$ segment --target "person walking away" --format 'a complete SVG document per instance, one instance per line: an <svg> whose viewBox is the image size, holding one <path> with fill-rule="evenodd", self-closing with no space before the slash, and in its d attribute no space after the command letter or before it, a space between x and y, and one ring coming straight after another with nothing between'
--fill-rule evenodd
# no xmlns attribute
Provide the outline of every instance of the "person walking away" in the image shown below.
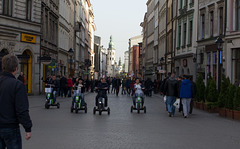
<svg viewBox="0 0 240 149"><path fill-rule="evenodd" d="M60 75L57 76L57 81L59 85L59 88L57 90L57 96L60 96Z"/></svg>
<svg viewBox="0 0 240 149"><path fill-rule="evenodd" d="M180 98L179 109L179 112L183 111L183 107L181 98L180 97L180 93L181 85L183 79L180 75L177 79L178 84L177 82L178 86L178 94L177 98L179 98Z"/></svg>
<svg viewBox="0 0 240 149"><path fill-rule="evenodd" d="M21 72L17 79L21 81L23 84L24 82L24 76L23 72Z"/></svg>
<svg viewBox="0 0 240 149"><path fill-rule="evenodd" d="M110 86L111 82L110 84L110 79L111 78L107 77L106 81L109 86L108 89L108 95L110 92Z"/></svg>
<svg viewBox="0 0 240 149"><path fill-rule="evenodd" d="M125 77L122 81L122 94L121 92L122 96L124 94L125 96L126 92L126 89L125 91L126 87L126 81Z"/></svg>
<svg viewBox="0 0 240 149"><path fill-rule="evenodd" d="M155 79L153 84L154 90L154 94L157 94L157 89L158 91L157 87L158 88L157 84L158 84L156 79Z"/></svg>
<svg viewBox="0 0 240 149"><path fill-rule="evenodd" d="M26 134L24 139L29 140L31 137L31 132L32 122L30 118L29 111L29 106L27 92L25 87L23 83L15 78L19 62L16 56L8 54L2 58L2 68L3 72L0 75L0 149L6 149L4 148L13 149L22 149L22 143L20 130L19 125L20 124L24 127Z"/></svg>
<svg viewBox="0 0 240 149"><path fill-rule="evenodd" d="M61 97L63 97L63 94L66 98L67 94L67 80L65 76L61 76L63 77L60 79L60 87L61 93Z"/></svg>
<svg viewBox="0 0 240 149"><path fill-rule="evenodd" d="M121 79L120 81L119 77L117 77L116 82L116 88L115 86L116 90L116 95L117 97L119 93L119 89L121 85Z"/></svg>
<svg viewBox="0 0 240 149"><path fill-rule="evenodd" d="M175 112L175 106L173 104L175 103L176 99L176 98L178 95L177 80L175 79L175 75L176 74L172 73L170 78L169 78L165 84L164 91L164 95L166 95L166 101L168 113L169 117L170 117L174 116Z"/></svg>
<svg viewBox="0 0 240 149"><path fill-rule="evenodd" d="M180 94L180 98L182 98L183 110L184 118L187 118L189 115L190 109L190 105L193 94L192 95L193 91L193 85L189 79L188 80L186 76L185 75L184 79L181 84Z"/></svg>
<svg viewBox="0 0 240 149"><path fill-rule="evenodd" d="M126 88L128 96L130 95L130 91L131 81L129 77L127 77L126 84Z"/></svg>
<svg viewBox="0 0 240 149"><path fill-rule="evenodd" d="M131 78L130 89L132 97L133 95L133 88L135 83L134 78Z"/></svg>
<svg viewBox="0 0 240 149"><path fill-rule="evenodd" d="M72 78L70 76L67 81L68 91L68 97L71 97L72 90L73 84Z"/></svg>
<svg viewBox="0 0 240 149"><path fill-rule="evenodd" d="M111 94L113 91L115 95L116 84L116 80L115 76L112 80L112 87Z"/></svg>

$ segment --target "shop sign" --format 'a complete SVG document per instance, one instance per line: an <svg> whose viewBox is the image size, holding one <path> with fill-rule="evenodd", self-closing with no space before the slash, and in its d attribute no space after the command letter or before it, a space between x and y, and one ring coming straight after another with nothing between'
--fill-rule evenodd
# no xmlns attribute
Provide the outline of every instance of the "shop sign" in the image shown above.
<svg viewBox="0 0 240 149"><path fill-rule="evenodd" d="M36 37L37 36L28 34L22 33L21 34L21 41L24 42L32 43L36 43Z"/></svg>

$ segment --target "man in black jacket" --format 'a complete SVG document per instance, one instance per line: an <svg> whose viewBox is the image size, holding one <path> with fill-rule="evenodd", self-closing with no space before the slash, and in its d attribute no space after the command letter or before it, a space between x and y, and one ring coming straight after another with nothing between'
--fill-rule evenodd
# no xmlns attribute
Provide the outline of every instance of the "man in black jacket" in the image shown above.
<svg viewBox="0 0 240 149"><path fill-rule="evenodd" d="M176 98L178 95L178 83L176 79L175 80L175 75L176 74L172 73L170 78L169 78L165 84L164 89L164 95L166 95L167 99L166 101L169 117L174 116L175 112L175 106L173 104L175 103L176 99Z"/></svg>
<svg viewBox="0 0 240 149"><path fill-rule="evenodd" d="M101 84L100 82L96 88L98 90L98 94L95 99L95 105L98 106L98 98L101 97L105 99L105 103L104 106L107 107L108 105L108 100L107 93L109 86L107 83L105 78L102 78L101 80Z"/></svg>
<svg viewBox="0 0 240 149"><path fill-rule="evenodd" d="M3 73L0 74L0 148L16 148L21 149L22 147L21 134L20 135L19 123L20 125L21 123L25 130L26 134L25 138L28 140L31 138L31 132L32 122L29 115L29 106L27 94L26 89L23 83L15 78L15 76L17 72L18 65L18 61L17 57L9 54L9 55L4 56L2 60L2 65Z"/></svg>

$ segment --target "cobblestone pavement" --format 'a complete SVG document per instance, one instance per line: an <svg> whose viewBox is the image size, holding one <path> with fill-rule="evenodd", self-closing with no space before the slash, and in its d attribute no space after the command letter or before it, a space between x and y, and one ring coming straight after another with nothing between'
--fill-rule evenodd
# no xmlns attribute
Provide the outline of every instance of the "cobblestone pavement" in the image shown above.
<svg viewBox="0 0 240 149"><path fill-rule="evenodd" d="M32 134L31 140L27 141L24 138L24 133L22 129L23 145L23 149L136 149L175 149L173 148L182 149L240 149L240 122L234 121L219 117L218 114L211 114L194 109L193 113L190 118L184 119L181 114L177 112L175 116L170 118L166 113L164 104L161 96L146 97L145 104L147 108L147 113L145 114L130 113L130 107L132 103L131 97L125 95L121 95L118 97L112 94L109 95L109 105L111 109L111 114L103 113L101 116L97 114L93 115L94 100L96 95L95 93L90 93L85 96L86 101L88 104L88 113L86 114L82 112L78 113L70 113L71 98L57 98L61 105L60 109L52 108L48 109L44 109L44 96L33 96L29 97L30 105L30 112L33 123Z"/></svg>

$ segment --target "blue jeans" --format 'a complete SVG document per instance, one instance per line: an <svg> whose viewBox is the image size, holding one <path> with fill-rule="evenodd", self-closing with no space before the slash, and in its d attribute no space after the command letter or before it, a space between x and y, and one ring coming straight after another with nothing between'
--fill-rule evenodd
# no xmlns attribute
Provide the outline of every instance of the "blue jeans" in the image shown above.
<svg viewBox="0 0 240 149"><path fill-rule="evenodd" d="M173 113L171 114L174 115L175 113L175 106L173 105L176 101L176 97L174 96L167 96L167 100L166 100L168 111L169 112Z"/></svg>
<svg viewBox="0 0 240 149"><path fill-rule="evenodd" d="M22 142L21 138L20 129L18 128L0 128L0 149L6 149L4 148L11 149L22 149Z"/></svg>

